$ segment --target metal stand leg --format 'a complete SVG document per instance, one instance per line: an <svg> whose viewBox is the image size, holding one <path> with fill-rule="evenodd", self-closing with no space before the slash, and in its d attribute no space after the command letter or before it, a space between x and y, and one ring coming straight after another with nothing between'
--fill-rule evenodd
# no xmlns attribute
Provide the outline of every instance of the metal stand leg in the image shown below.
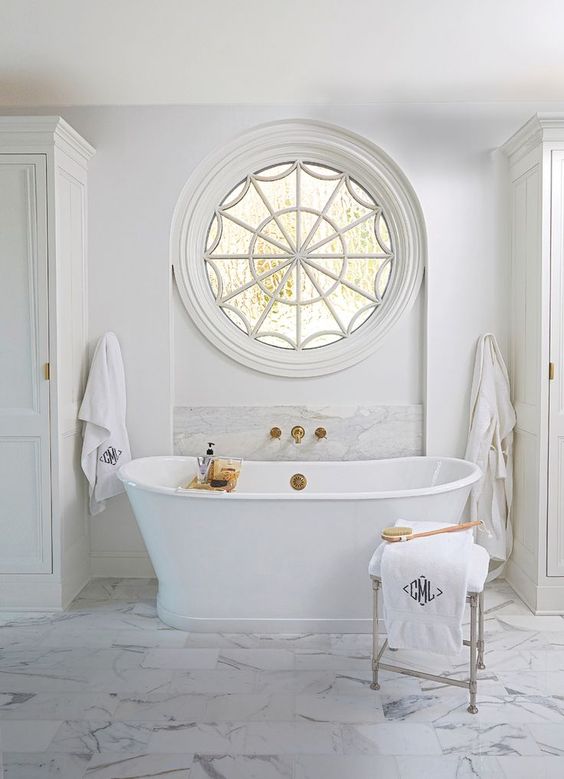
<svg viewBox="0 0 564 779"><path fill-rule="evenodd" d="M372 658L372 668L373 680L370 686L372 690L379 690L380 686L378 682L378 671L379 661L378 657L379 651L379 639L378 616L378 599L380 582L374 578L372 579L373 597L373 635Z"/></svg>
<svg viewBox="0 0 564 779"><path fill-rule="evenodd" d="M477 603L478 597L475 593L470 595L470 678L469 683L470 699L470 703L467 709L468 712L474 714L478 712L476 704L477 682Z"/></svg>
<svg viewBox="0 0 564 779"><path fill-rule="evenodd" d="M470 672L468 681L456 679L406 668L381 661L381 657L389 644L385 639L380 649L379 642L378 607L378 600L381 581L376 577L372 577L373 603L372 678L371 690L379 690L380 686L378 677L380 667L388 671L464 688L469 690L470 699L467 711L472 714L479 712L476 705L477 689L477 671L485 667L483 661L485 645L484 638L484 598L483 593L467 593L467 600L470 604L470 640L464 640L464 645L469 647L469 656Z"/></svg>
<svg viewBox="0 0 564 779"><path fill-rule="evenodd" d="M477 641L478 651L477 667L480 671L485 669L484 658L484 592L482 591L478 597L478 643Z"/></svg>

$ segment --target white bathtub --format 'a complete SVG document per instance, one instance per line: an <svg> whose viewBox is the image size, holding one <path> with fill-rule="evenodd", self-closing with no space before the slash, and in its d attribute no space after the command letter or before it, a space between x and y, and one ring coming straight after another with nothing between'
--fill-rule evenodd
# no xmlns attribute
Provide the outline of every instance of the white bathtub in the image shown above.
<svg viewBox="0 0 564 779"><path fill-rule="evenodd" d="M163 622L182 630L214 632L369 632L371 590L366 568L373 550L380 542L380 530L400 519L408 522L427 518L454 523L459 520L472 485L481 475L476 464L452 458L415 457L373 461L341 462L245 462L236 493L177 492L176 487L187 482L195 472L195 457L161 457L137 459L122 467L120 473L158 579L158 613ZM308 485L301 493L290 488L290 477L298 472L307 476Z"/></svg>

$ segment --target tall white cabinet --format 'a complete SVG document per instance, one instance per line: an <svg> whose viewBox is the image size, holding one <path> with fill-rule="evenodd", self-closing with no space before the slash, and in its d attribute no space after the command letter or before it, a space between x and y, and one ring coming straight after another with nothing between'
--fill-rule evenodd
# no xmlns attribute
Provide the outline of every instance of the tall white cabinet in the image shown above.
<svg viewBox="0 0 564 779"><path fill-rule="evenodd" d="M507 568L507 578L531 608L538 614L564 614L564 114L539 114L534 117L503 146L509 162L511 266L511 346L510 365L513 399L517 414L514 467L514 550Z"/></svg>
<svg viewBox="0 0 564 779"><path fill-rule="evenodd" d="M64 608L89 578L89 551L84 480L80 468L81 429L77 417L85 375L86 335L86 200L87 164L95 150L59 117L0 117L0 608Z"/></svg>

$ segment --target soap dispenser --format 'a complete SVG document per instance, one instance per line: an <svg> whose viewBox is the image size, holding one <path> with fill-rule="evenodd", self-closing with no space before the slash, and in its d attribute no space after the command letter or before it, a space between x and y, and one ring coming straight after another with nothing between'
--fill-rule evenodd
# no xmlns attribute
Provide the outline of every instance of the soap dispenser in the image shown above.
<svg viewBox="0 0 564 779"><path fill-rule="evenodd" d="M197 456L198 476L198 483L205 483L207 480L210 467L214 453L213 448L216 445L212 442L208 442L208 448L206 451L206 456Z"/></svg>

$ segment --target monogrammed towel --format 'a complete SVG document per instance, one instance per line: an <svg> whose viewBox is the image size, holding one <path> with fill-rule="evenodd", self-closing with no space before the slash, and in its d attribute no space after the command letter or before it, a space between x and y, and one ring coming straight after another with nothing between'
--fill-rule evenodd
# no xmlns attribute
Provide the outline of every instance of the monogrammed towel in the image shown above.
<svg viewBox="0 0 564 779"><path fill-rule="evenodd" d="M383 613L389 646L398 649L421 649L443 654L455 654L462 649L462 625L467 591L473 536L472 529L402 542L388 543L384 541L377 549L369 566L370 573L378 566L381 572L383 600ZM448 527L448 524L429 521L421 522L397 521L396 526L410 526L415 533Z"/></svg>
<svg viewBox="0 0 564 779"><path fill-rule="evenodd" d="M131 459L130 446L125 422L126 412L126 392L124 368L118 339L114 333L110 332L99 338L93 357L85 393L79 413L79 419L84 420L81 465L89 483L90 511L91 515L98 514L105 509L105 500L124 491L124 487L117 477L117 473L120 467Z"/></svg>

